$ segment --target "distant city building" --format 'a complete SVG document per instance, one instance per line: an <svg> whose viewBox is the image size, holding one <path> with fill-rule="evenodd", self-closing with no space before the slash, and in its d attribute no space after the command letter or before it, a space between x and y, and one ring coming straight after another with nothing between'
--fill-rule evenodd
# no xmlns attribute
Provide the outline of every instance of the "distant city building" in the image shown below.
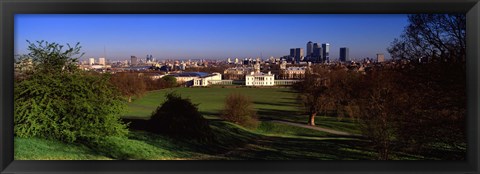
<svg viewBox="0 0 480 174"><path fill-rule="evenodd" d="M138 58L135 56L131 56L131 64L132 66L136 66L138 63Z"/></svg>
<svg viewBox="0 0 480 174"><path fill-rule="evenodd" d="M323 62L324 62L328 63L329 61L329 51L330 45L329 43L326 43L322 44L323 53L322 58L323 56Z"/></svg>
<svg viewBox="0 0 480 174"><path fill-rule="evenodd" d="M306 56L310 58L312 56L313 52L313 43L310 41L308 42L306 48L307 46L307 51Z"/></svg>
<svg viewBox="0 0 480 174"><path fill-rule="evenodd" d="M290 50L290 54L289 57L290 55L290 60L293 61L295 60L296 50L295 48L291 48Z"/></svg>
<svg viewBox="0 0 480 174"><path fill-rule="evenodd" d="M153 56L151 55L147 55L146 58L146 62L151 63L149 62L153 62Z"/></svg>
<svg viewBox="0 0 480 174"><path fill-rule="evenodd" d="M106 65L105 58L99 58L98 64L101 65L105 66Z"/></svg>
<svg viewBox="0 0 480 174"><path fill-rule="evenodd" d="M89 58L89 65L94 65L95 63L95 58Z"/></svg>
<svg viewBox="0 0 480 174"><path fill-rule="evenodd" d="M299 63L302 59L304 56L304 52L303 48L295 48L295 59L294 59L296 63Z"/></svg>
<svg viewBox="0 0 480 174"><path fill-rule="evenodd" d="M322 49L318 43L314 43L313 46L312 61L317 62L321 62L322 60Z"/></svg>
<svg viewBox="0 0 480 174"><path fill-rule="evenodd" d="M350 61L349 54L349 48L345 47L341 47L343 48L340 48L340 54L339 58L341 62L348 62Z"/></svg>
<svg viewBox="0 0 480 174"><path fill-rule="evenodd" d="M378 55L377 53L377 62L380 63L385 61L385 59L384 54L379 53Z"/></svg>
<svg viewBox="0 0 480 174"><path fill-rule="evenodd" d="M305 76L305 74L307 67L305 66L301 67L289 67L283 70L280 76L281 79L303 79Z"/></svg>

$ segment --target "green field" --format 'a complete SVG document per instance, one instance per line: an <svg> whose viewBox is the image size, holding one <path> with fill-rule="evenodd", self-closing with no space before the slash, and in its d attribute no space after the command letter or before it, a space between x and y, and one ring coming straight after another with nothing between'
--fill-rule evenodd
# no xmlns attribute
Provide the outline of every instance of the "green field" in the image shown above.
<svg viewBox="0 0 480 174"><path fill-rule="evenodd" d="M199 105L199 111L203 113L206 116L217 116L222 108L226 96L231 93L240 93L250 97L253 101L255 107L258 111L257 112L262 116L289 117L292 119L298 119L300 113L298 112L299 108L295 100L297 94L287 88L175 88L149 92L145 97L140 98L129 104L129 111L123 116L127 117L148 118L152 112L158 106L165 100L165 94L175 91L183 96L181 97L186 97L190 98L192 102Z"/></svg>
<svg viewBox="0 0 480 174"><path fill-rule="evenodd" d="M74 144L66 144L56 141L37 139L29 139L15 138L15 160L34 159L57 159L61 160L68 159L82 160L95 159L125 159L158 160L206 159L261 160L304 160L308 159L325 160L343 160L376 159L376 151L368 146L368 141L357 137L341 136L307 128L275 122L269 120L281 120L296 123L306 124L308 116L302 113L296 98L297 94L286 88L219 88L178 88L152 91L128 104L128 111L122 116L126 118L149 119L151 114L165 99L165 94L175 91L185 97L189 98L198 105L199 110L209 121L216 138L214 143L201 143L185 140L171 139L167 137L137 130L131 130L128 138L108 138L94 145ZM219 119L218 115L223 106L226 95L237 92L251 97L260 118L261 122L258 128L251 130ZM360 133L356 123L347 118L340 120L333 117L318 116L315 123L320 127L356 134ZM390 155L392 159L440 159L439 157L431 156L427 157L394 152Z"/></svg>

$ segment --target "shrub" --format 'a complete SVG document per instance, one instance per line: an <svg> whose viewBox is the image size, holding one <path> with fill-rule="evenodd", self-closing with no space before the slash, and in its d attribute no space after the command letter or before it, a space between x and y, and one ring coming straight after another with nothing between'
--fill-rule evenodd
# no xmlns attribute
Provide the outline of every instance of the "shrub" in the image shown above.
<svg viewBox="0 0 480 174"><path fill-rule="evenodd" d="M77 73L44 74L40 73L32 75L32 77L15 83L14 92L14 135L20 137L39 137L60 140L66 142L74 142L80 139L96 139L107 136L124 136L128 133L125 125L119 119L119 114L125 107L125 102L121 99L119 94L109 82L108 76L91 74L76 72Z"/></svg>
<svg viewBox="0 0 480 174"><path fill-rule="evenodd" d="M165 87L167 88L174 87L178 86L176 78L172 76L168 75L166 76L165 76L161 78L163 82Z"/></svg>
<svg viewBox="0 0 480 174"><path fill-rule="evenodd" d="M209 126L208 122L198 111L197 105L193 104L189 99L183 98L179 95L174 93L170 93L166 95L167 100L155 110L149 122L149 129L151 132L163 134L170 137L177 138L186 138L195 140L200 141L208 141L212 140L213 136L211 129Z"/></svg>
<svg viewBox="0 0 480 174"><path fill-rule="evenodd" d="M256 112L253 107L253 105L251 101L248 97L238 93L232 93L226 97L224 109L221 112L221 118L228 121L250 128L256 128L258 125L258 120Z"/></svg>

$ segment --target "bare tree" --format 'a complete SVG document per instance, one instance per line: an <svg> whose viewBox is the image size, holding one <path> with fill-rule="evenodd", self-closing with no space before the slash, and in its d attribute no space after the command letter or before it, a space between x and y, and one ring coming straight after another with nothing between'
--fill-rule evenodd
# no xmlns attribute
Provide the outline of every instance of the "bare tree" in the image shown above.
<svg viewBox="0 0 480 174"><path fill-rule="evenodd" d="M427 61L437 61L439 60L453 62L464 62L466 55L466 16L463 14L414 14L408 16L409 24L400 38L394 40L388 50L393 58L402 59L430 59Z"/></svg>
<svg viewBox="0 0 480 174"><path fill-rule="evenodd" d="M118 88L118 89L124 96L128 97L128 102L131 102L132 97L135 96L141 96L145 93L147 89L145 81L142 77L138 76L138 73L119 73L112 75L112 76L110 80L112 84Z"/></svg>
<svg viewBox="0 0 480 174"><path fill-rule="evenodd" d="M221 112L221 118L235 123L244 126L252 128L256 127L258 125L258 121L257 114L254 108L253 109L253 104L250 98L239 93L232 93L227 96L225 100L225 104L224 108Z"/></svg>

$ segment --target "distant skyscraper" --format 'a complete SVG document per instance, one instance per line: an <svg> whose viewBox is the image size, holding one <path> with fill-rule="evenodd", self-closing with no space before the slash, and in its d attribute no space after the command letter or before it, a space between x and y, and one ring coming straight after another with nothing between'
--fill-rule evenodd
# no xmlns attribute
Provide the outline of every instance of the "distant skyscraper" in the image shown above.
<svg viewBox="0 0 480 174"><path fill-rule="evenodd" d="M344 62L348 62L350 61L349 54L349 48L345 47L341 47L343 48L340 48L340 55L339 57L340 61Z"/></svg>
<svg viewBox="0 0 480 174"><path fill-rule="evenodd" d="M153 56L151 55L147 55L146 58L146 62L152 62L153 60L152 61Z"/></svg>
<svg viewBox="0 0 480 174"><path fill-rule="evenodd" d="M327 62L328 64L329 60L329 49L330 45L329 43L326 43L322 44L323 53L322 58L323 56L323 62Z"/></svg>
<svg viewBox="0 0 480 174"><path fill-rule="evenodd" d="M312 57L313 49L313 44L310 40L307 44L307 51L306 56L308 57Z"/></svg>
<svg viewBox="0 0 480 174"><path fill-rule="evenodd" d="M378 55L377 53L377 62L379 62L380 63L385 61L384 54L379 53Z"/></svg>
<svg viewBox="0 0 480 174"><path fill-rule="evenodd" d="M131 65L134 66L138 64L138 60L136 56L131 56Z"/></svg>
<svg viewBox="0 0 480 174"><path fill-rule="evenodd" d="M99 58L99 63L97 64L102 65L106 66L104 65L106 65L105 60L105 58Z"/></svg>
<svg viewBox="0 0 480 174"><path fill-rule="evenodd" d="M89 65L94 65L95 63L95 58L89 58Z"/></svg>
<svg viewBox="0 0 480 174"><path fill-rule="evenodd" d="M312 56L314 60L313 61L317 62L321 62L322 53L322 49L318 43L314 43L313 46L313 51Z"/></svg>
<svg viewBox="0 0 480 174"><path fill-rule="evenodd" d="M303 48L296 48L295 51L295 62L297 63L301 62L300 61L304 56L304 52Z"/></svg>
<svg viewBox="0 0 480 174"><path fill-rule="evenodd" d="M294 57L295 53L295 48L291 48L290 51L290 56L293 57Z"/></svg>

